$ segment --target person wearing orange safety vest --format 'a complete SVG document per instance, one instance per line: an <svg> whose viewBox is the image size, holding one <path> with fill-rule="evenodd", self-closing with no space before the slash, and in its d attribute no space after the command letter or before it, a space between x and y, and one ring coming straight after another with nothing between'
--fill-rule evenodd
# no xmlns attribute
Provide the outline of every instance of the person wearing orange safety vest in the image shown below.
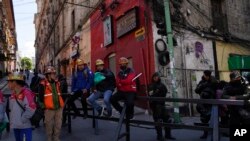
<svg viewBox="0 0 250 141"><path fill-rule="evenodd" d="M56 72L54 68L55 67L50 66L48 67L47 68L45 74L45 79L40 82L39 89L39 99L45 109L45 124L47 137L47 141L60 141L60 139L59 139L62 122L62 112L64 104L64 102L61 96L60 88L60 84L56 79Z"/></svg>

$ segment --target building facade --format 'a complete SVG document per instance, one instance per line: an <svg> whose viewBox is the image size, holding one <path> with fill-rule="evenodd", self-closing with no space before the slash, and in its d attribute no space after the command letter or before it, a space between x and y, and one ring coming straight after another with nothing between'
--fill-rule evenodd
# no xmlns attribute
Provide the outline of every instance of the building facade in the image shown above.
<svg viewBox="0 0 250 141"><path fill-rule="evenodd" d="M90 43L89 20L89 16L94 9L96 9L98 4L101 0L73 0L69 1L65 0L37 0L37 7L38 11L35 15L34 22L36 29L36 39L35 43L36 53L36 67L40 72L44 72L45 67L49 65L55 66L57 68L57 72L62 74L70 78L72 70L71 67L71 62L76 58L80 58L84 59L86 63L90 63ZM80 39L76 44L74 41L75 37Z"/></svg>
<svg viewBox="0 0 250 141"><path fill-rule="evenodd" d="M17 43L16 40L15 21L13 6L12 0L2 0L0 3L0 33L1 31L0 40L0 76L3 76L6 72L10 72L15 70L16 68L16 52L18 49Z"/></svg>
<svg viewBox="0 0 250 141"><path fill-rule="evenodd" d="M106 67L110 68L116 75L119 70L118 59L126 56L129 60L129 65L134 69L137 74L142 73L140 80L140 90L139 95L146 95L147 86L151 81L151 77L154 72L160 72L163 82L167 85L169 92L168 96L172 97L172 82L173 78L171 78L168 54L169 50L166 39L167 39L166 33L158 31L163 29L158 25L165 22L164 4L163 0L69 0L37 0L38 12L35 16L36 34L36 68L43 72L45 67L49 65L55 65L58 72L70 77L73 70L71 66L76 58L81 58L90 66L92 70L95 70L95 59L104 59ZM195 94L194 90L197 84L200 80L204 70L211 70L216 77L221 80L229 80L228 74L232 70L240 70L246 74L250 68L246 63L249 57L250 47L250 31L249 13L250 1L246 0L229 1L221 0L176 0L170 2L170 11L172 27L174 39L174 60L176 75L176 83L179 98L199 98L199 95ZM190 105L180 105L191 114L193 113ZM230 64L238 64L236 68Z"/></svg>
<svg viewBox="0 0 250 141"><path fill-rule="evenodd" d="M137 74L142 73L142 76L138 79L140 79L140 90L139 95L145 95L145 91L147 86L151 81L151 74L154 73L155 69L153 45L152 30L151 13L149 5L143 0L117 1L109 1L107 0L102 3L102 11L98 10L94 12L90 19L91 29L91 60L94 61L98 59L103 59L105 63L106 67L110 68L116 75L119 71L118 61L120 57L125 57L129 59L129 66L134 69ZM91 68L95 71L95 63L91 63Z"/></svg>

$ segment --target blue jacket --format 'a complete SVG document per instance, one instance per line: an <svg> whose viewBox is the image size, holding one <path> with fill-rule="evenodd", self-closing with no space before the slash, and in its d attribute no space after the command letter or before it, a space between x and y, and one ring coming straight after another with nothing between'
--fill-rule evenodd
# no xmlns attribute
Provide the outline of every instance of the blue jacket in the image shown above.
<svg viewBox="0 0 250 141"><path fill-rule="evenodd" d="M90 71L86 66L83 71L79 71L79 70L75 73L73 74L72 78L72 82L71 91L74 92L80 90L85 89L89 90L92 87L94 79L92 71Z"/></svg>

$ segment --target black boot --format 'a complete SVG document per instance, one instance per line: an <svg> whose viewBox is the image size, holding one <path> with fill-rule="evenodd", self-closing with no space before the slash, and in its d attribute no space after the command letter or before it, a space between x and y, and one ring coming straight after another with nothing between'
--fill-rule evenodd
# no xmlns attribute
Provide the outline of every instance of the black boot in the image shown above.
<svg viewBox="0 0 250 141"><path fill-rule="evenodd" d="M162 127L158 126L155 126L156 131L157 135L157 141L164 141L164 139L162 133Z"/></svg>
<svg viewBox="0 0 250 141"><path fill-rule="evenodd" d="M165 138L171 140L176 140L176 138L174 138L171 134L171 129L167 128L165 128Z"/></svg>
<svg viewBox="0 0 250 141"><path fill-rule="evenodd" d="M200 139L206 139L208 136L208 131L204 131L202 137L201 135Z"/></svg>
<svg viewBox="0 0 250 141"><path fill-rule="evenodd" d="M157 135L157 141L164 141L164 140L163 136L161 136Z"/></svg>

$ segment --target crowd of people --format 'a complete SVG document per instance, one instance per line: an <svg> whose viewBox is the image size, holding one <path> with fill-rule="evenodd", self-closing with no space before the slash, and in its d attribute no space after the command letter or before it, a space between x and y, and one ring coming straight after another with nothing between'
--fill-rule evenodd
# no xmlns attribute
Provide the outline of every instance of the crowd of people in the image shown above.
<svg viewBox="0 0 250 141"><path fill-rule="evenodd" d="M212 72L208 70L206 70L203 75L200 81L195 90L196 93L199 94L201 99L223 99L240 100L244 100L246 104L249 99L250 99L250 95L248 85L248 81L243 77L241 75L239 71L235 71L231 72L229 76L230 78L230 82L216 80L214 76L211 76ZM249 123L250 119L250 107L247 105L243 106L221 105L219 106L220 126L223 127L231 127L229 126L236 127L242 125L250 125ZM200 119L202 123L207 124L208 124L210 120L211 114L212 105L208 104L197 104L196 110L200 113ZM204 131L203 135L199 138L203 139L206 139L208 135L208 131ZM225 134L223 135L230 136L226 134Z"/></svg>
<svg viewBox="0 0 250 141"><path fill-rule="evenodd" d="M9 89L12 91L9 104L10 112L10 127L14 129L14 133L16 141L32 141L32 129L39 126L40 118L37 123L32 120L38 113L38 109L42 109L44 113L42 117L45 125L47 141L60 141L60 135L61 127L66 124L66 115L64 111L65 103L73 110L74 114L73 119L80 115L81 111L75 106L75 101L80 98L83 111L84 119L88 117L87 105L91 106L97 112L98 116L112 117L112 106L121 114L123 107L118 101L123 101L126 105L126 118L130 120L134 118L134 107L135 99L138 88L137 81L139 77L132 68L128 67L129 62L127 58L121 57L119 60L120 70L116 77L112 71L105 67L104 61L100 59L95 60L96 70L94 73L82 59L76 59L76 68L72 75L71 92L68 91L68 84L66 79L62 74L56 75L55 67L49 66L45 69L44 78L39 77L38 72L34 71L34 75L29 86L27 86L26 80L29 79L29 71L25 73L26 78L24 76L24 72L15 72L9 75L7 80ZM247 81L236 71L230 73L230 82L220 81L216 80L211 71L206 70L203 75L195 91L199 95L201 99L223 99L249 100L250 97L247 91ZM249 108L238 106L232 106L222 105L219 112L221 124L226 127L232 125L249 124L250 118L246 116L250 110ZM153 114L153 121L158 122L171 123L170 113L166 108L164 101L150 101L150 108ZM167 88L161 81L161 77L159 73L153 73L151 83L149 84L147 94L151 97L166 97L168 92ZM208 124L211 114L211 105L207 104L198 104L196 108L200 115L201 123ZM162 141L166 139L176 140L171 133L171 128L165 128L165 136L163 135L161 126L155 126L157 136L157 140ZM3 119L6 119L4 108L4 99L0 91L0 136L2 131L1 127L7 126ZM103 97L104 106L99 105L96 101ZM207 138L209 132L205 131L201 137L203 139ZM68 92L71 96L65 95Z"/></svg>

